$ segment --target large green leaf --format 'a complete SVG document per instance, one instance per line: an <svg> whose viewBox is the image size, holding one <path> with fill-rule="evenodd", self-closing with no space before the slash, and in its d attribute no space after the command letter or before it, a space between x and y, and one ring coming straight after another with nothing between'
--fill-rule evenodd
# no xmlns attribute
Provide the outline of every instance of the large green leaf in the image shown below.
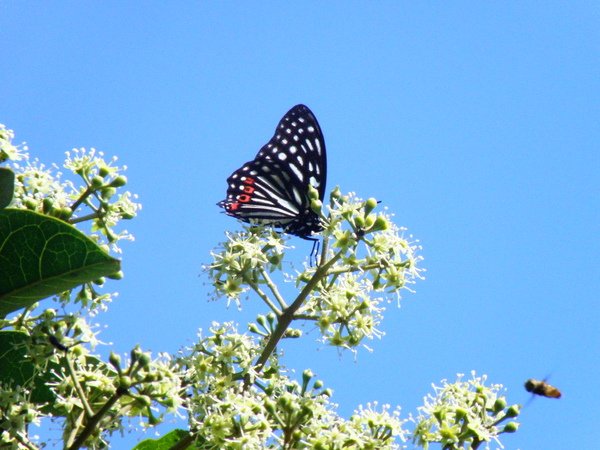
<svg viewBox="0 0 600 450"><path fill-rule="evenodd" d="M120 270L120 262L110 256L88 237L72 226L58 219L25 210L5 209L0 211L0 318L15 310L29 306L39 300L114 273Z"/></svg>
<svg viewBox="0 0 600 450"><path fill-rule="evenodd" d="M10 203L12 199L14 191L14 186L15 176L13 171L7 168L0 168L0 209L6 208Z"/></svg>
<svg viewBox="0 0 600 450"><path fill-rule="evenodd" d="M135 446L133 450L166 450L170 448L181 440L189 434L186 430L176 429L157 439L147 439L142 441ZM193 446L188 448L195 448Z"/></svg>

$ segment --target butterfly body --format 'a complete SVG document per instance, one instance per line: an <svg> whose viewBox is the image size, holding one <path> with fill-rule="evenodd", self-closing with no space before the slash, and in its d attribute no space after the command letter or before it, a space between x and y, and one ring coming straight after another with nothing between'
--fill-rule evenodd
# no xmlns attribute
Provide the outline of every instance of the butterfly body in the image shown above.
<svg viewBox="0 0 600 450"><path fill-rule="evenodd" d="M323 200L326 182L326 152L323 134L314 114L305 105L296 105L283 116L269 142L261 148L253 160L247 162L231 174L227 180L228 186L226 199L216 204L225 209L226 214L249 223L274 226L281 229L286 233L313 240L313 234L323 230L318 216L311 208L308 194L309 186L314 187L319 194L319 200Z"/></svg>

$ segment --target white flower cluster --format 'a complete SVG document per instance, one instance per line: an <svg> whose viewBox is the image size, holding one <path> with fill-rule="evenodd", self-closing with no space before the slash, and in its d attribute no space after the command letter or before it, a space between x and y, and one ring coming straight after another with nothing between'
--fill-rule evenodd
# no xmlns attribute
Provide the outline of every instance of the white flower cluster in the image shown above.
<svg viewBox="0 0 600 450"><path fill-rule="evenodd" d="M441 386L433 385L434 395L430 394L424 398L424 405L419 408L419 416L415 419L416 425L413 435L413 441L427 449L430 443L438 443L444 448L450 450L460 450L467 442L474 450L484 444L486 449L490 450L490 443L495 442L499 448L503 448L499 438L499 434L515 432L518 427L517 422L511 422L501 425L504 421L517 417L519 413L519 406L515 405L508 407L505 398L499 394L503 389L502 385L496 384L485 386L486 376L477 376L473 371L471 380L463 381L464 374L458 374L457 379L454 383L449 383L444 379Z"/></svg>
<svg viewBox="0 0 600 450"><path fill-rule="evenodd" d="M177 362L186 373L185 384L189 387L186 402L190 417L191 428L195 441L204 448L237 449L291 448L300 449L333 449L356 448L399 449L398 440L404 440L407 432L401 427L405 421L400 419L398 410L390 412L387 404L380 409L375 404L360 408L348 421L335 414L336 405L330 402L331 390L323 388L323 383L315 378L310 370L304 371L301 384L291 379L273 354L269 360L269 364L260 372L255 369L255 360L261 349L261 344L255 338L238 333L233 323L213 323L208 336L202 338Z"/></svg>

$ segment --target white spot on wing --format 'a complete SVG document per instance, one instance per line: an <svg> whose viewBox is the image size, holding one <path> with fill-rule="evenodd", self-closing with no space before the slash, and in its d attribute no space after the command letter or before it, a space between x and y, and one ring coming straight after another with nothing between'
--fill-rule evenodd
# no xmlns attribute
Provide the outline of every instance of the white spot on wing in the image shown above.
<svg viewBox="0 0 600 450"><path fill-rule="evenodd" d="M298 168L295 164L290 163L289 166L289 167L296 176L300 181L304 181L304 176L303 174Z"/></svg>

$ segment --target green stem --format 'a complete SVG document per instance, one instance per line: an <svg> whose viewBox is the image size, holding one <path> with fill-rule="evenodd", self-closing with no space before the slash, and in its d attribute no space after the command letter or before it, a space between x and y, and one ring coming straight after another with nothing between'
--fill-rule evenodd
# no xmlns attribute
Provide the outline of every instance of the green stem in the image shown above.
<svg viewBox="0 0 600 450"><path fill-rule="evenodd" d="M22 436L20 432L18 432L14 435L20 444L30 450L38 450L38 447L37 447L29 440L27 436Z"/></svg>
<svg viewBox="0 0 600 450"><path fill-rule="evenodd" d="M87 215L71 219L69 221L70 224L74 224L101 217L100 216L100 213L97 211L94 212Z"/></svg>
<svg viewBox="0 0 600 450"><path fill-rule="evenodd" d="M87 188L77 200L71 205L70 209L74 212L94 191L94 189L90 186L87 187Z"/></svg>
<svg viewBox="0 0 600 450"><path fill-rule="evenodd" d="M117 392L110 398L108 400L98 412L90 418L83 430L67 450L76 450L80 448L85 442L88 437L93 433L97 426L100 421L112 407L127 391L123 390L117 389Z"/></svg>
<svg viewBox="0 0 600 450"><path fill-rule="evenodd" d="M263 277L267 285L271 291L273 295L278 302L281 308L282 309L286 309L287 305L285 301L279 292L276 285L273 282L266 271L265 271L263 267L261 270L261 274Z"/></svg>
<svg viewBox="0 0 600 450"><path fill-rule="evenodd" d="M318 267L312 277L305 286L292 304L283 310L282 314L278 318L278 322L276 327L255 364L256 372L260 372L270 356L275 349L277 344L282 337L294 318L295 314L302 305L310 293L320 281L328 275L330 269L342 256L344 252L340 251L331 259L325 264Z"/></svg>
<svg viewBox="0 0 600 450"><path fill-rule="evenodd" d="M294 315L294 320L299 320L316 321L320 318L316 315L304 314L298 314Z"/></svg>
<svg viewBox="0 0 600 450"><path fill-rule="evenodd" d="M260 289L256 284L252 283L248 283L249 285L257 294L268 306L278 317L281 313L280 309L271 301L267 294Z"/></svg>
<svg viewBox="0 0 600 450"><path fill-rule="evenodd" d="M92 417L94 413L87 400L85 393L78 380L76 374L73 364L67 353L64 357L65 358L70 376L74 384L75 389L82 403L85 412L88 417Z"/></svg>

